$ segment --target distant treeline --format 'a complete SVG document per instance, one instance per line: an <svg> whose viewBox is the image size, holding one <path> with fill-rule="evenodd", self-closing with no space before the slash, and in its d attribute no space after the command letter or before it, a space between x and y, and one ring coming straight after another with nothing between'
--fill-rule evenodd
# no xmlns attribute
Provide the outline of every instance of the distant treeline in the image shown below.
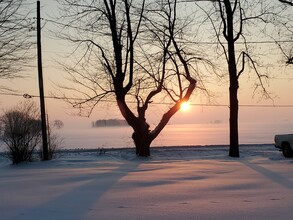
<svg viewBox="0 0 293 220"><path fill-rule="evenodd" d="M119 119L108 119L106 120L97 120L93 122L92 123L92 127L103 127L120 126L127 126L127 122L125 120Z"/></svg>

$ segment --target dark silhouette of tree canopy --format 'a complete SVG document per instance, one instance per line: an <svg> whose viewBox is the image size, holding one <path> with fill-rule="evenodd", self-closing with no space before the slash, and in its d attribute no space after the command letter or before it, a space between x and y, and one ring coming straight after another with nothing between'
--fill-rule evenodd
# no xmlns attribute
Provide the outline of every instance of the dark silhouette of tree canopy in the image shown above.
<svg viewBox="0 0 293 220"><path fill-rule="evenodd" d="M199 75L197 68L205 60L195 55L194 51L186 47L180 40L185 39L188 32L188 26L191 22L186 14L179 12L179 7L176 0L148 2L144 0L140 1L117 0L91 1L81 1L65 0L62 10L65 25L62 31L69 31L62 37L77 45L76 52L83 54L71 66L67 64L66 69L70 76L70 80L76 83L74 88L65 87L73 93L77 91L84 96L79 100L66 100L76 107L90 114L97 105L107 101L115 100L122 115L134 131L132 137L136 147L136 154L140 156L150 156L150 144L160 133L172 117L180 108L181 103L189 100L197 84L202 83L195 79ZM155 103L169 103L169 107L165 112L157 124L151 127L147 121L148 109Z"/></svg>
<svg viewBox="0 0 293 220"><path fill-rule="evenodd" d="M29 50L33 44L30 38L30 30L32 22L28 17L29 13L26 8L27 6L23 0L0 0L0 79L10 79L23 76L19 73L23 68L23 67L28 65L28 62L32 57Z"/></svg>

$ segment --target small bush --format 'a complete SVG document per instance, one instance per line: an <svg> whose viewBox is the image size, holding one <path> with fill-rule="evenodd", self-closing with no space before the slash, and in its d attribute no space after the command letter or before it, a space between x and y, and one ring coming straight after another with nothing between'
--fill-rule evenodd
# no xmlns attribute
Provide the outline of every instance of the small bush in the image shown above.
<svg viewBox="0 0 293 220"><path fill-rule="evenodd" d="M21 103L15 107L4 112L4 114L0 118L0 136L2 141L6 144L7 148L7 157L11 160L13 164L17 164L23 161L31 161L33 158L33 153L35 149L41 141L41 122L39 118L39 114L37 109L34 103L28 101L28 102Z"/></svg>

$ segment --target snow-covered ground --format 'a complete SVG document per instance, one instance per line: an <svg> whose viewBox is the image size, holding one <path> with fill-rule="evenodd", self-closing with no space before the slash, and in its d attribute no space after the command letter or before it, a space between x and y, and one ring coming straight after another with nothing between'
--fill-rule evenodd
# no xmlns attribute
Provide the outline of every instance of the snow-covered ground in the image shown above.
<svg viewBox="0 0 293 220"><path fill-rule="evenodd" d="M115 150L109 150L101 154L96 151L68 152L60 154L53 161L25 163L15 166L10 165L8 160L0 157L0 219L27 220L70 220L81 219L118 220L146 219L157 220L214 219L258 219L293 219L293 160L284 158L280 152L271 145L252 145L248 146L241 146L241 157L237 159L227 157L229 149L225 146L192 147L153 148L151 158L136 158L133 149Z"/></svg>

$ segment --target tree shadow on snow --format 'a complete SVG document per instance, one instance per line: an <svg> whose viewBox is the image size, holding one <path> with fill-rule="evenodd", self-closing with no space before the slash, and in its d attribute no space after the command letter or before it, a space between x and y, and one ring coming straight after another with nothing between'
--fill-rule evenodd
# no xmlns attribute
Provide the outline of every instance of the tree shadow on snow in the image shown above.
<svg viewBox="0 0 293 220"><path fill-rule="evenodd" d="M293 181L292 181L277 173L263 167L252 163L248 161L241 161L243 164L252 169L256 171L264 176L269 179L282 186L287 188L291 190L293 190Z"/></svg>
<svg viewBox="0 0 293 220"><path fill-rule="evenodd" d="M77 179L82 180L83 184L76 187L72 187L72 189L66 192L59 196L55 197L49 201L24 212L19 217L19 219L24 220L30 220L37 215L38 220L52 219L57 220L71 219L69 220L78 219L84 219L86 215L93 207L98 200L109 190L122 178L128 175L128 173L134 170L139 166L141 162L135 161L137 162L126 162L122 164L115 169L107 172L102 172L86 174L77 176ZM44 196L46 195L45 188L44 190ZM69 179L67 182L71 183Z"/></svg>

